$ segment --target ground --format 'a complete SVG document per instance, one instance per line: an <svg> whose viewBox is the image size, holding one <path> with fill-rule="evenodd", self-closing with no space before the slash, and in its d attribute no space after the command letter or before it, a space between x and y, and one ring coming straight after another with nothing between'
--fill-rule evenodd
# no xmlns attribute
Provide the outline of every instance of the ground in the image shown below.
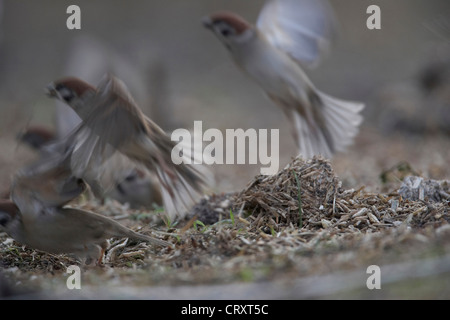
<svg viewBox="0 0 450 320"><path fill-rule="evenodd" d="M331 162L319 158L307 161L296 159L274 177L258 176L243 190L233 193L214 194L203 200L193 209L188 218L176 224L158 223L157 212L130 209L113 201L100 206L97 202L79 200L72 205L118 218L125 224L140 232L152 234L173 243L174 247L163 249L121 239L113 239L101 267L84 266L73 257L51 255L35 251L16 243L5 234L0 235L3 274L10 282L14 291L54 297L147 298L189 298L192 294L197 298L227 298L226 294L235 286L243 291L233 291L233 297L245 298L249 291L254 298L354 297L361 298L437 298L448 297L450 235L448 199L440 202L410 201L401 197L398 193L403 175L412 174L414 164L418 165L427 160L415 157L409 173L403 172L401 166L390 171L390 180L383 184L379 176L385 171L378 167L379 177L364 176L363 163L365 159L350 151L347 156L336 159L336 168L347 162L354 162L351 179L376 181L366 188L364 184L353 184L351 189L336 175ZM66 268L71 265L79 265L82 269L82 290L75 293L68 290ZM368 290L366 269L371 265L377 265L381 268L383 289L381 293ZM373 144L376 139L385 150L396 147L400 140L377 137L371 132ZM449 157L448 152L431 156L437 145L428 142L422 149L427 159ZM448 168L429 163L431 169L448 176ZM440 137L439 144L449 143L448 137ZM369 133L363 133L359 140L367 141ZM195 286L188 296L183 288ZM300 191L301 215L299 209L298 191ZM398 200L397 208L393 206L392 200ZM384 157L371 162L387 161ZM261 291L266 286L273 292ZM412 144L408 151L415 152ZM345 281L348 277L359 280Z"/></svg>

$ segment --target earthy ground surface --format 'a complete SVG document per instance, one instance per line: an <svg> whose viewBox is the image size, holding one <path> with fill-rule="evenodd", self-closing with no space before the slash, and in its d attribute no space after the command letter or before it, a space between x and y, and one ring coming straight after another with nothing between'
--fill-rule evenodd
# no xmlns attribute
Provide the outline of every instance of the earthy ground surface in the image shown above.
<svg viewBox="0 0 450 320"><path fill-rule="evenodd" d="M115 239L111 241L111 247L106 253L103 267L82 267L82 290L75 292L68 291L66 267L80 262L68 256L56 256L34 251L14 242L4 234L0 237L3 275L11 281L14 290L36 290L49 297L124 298L230 298L229 293L238 298L298 298L315 297L400 298L449 298L450 244L449 203L443 196L440 202L405 200L397 192L405 169L400 166L389 172L389 188L382 183L379 177L373 177L376 182L366 190L363 184L355 184L351 190L336 176L329 162L317 158L306 163L298 158L275 177L257 177L243 192L214 195L200 202L191 212L198 217L172 226L157 222L154 211L135 211L111 201L103 206L94 203L74 203L73 205L115 217L135 230L159 236L173 243L174 249L151 248L145 244ZM382 271L382 292L371 292L366 287L366 268L371 265L379 265ZM439 145L429 144L423 145L423 152L428 154L450 140L441 136ZM448 176L447 162L440 166L432 162L429 168ZM353 175L347 179L359 179L355 173L361 165L355 153ZM394 148L399 141L383 142L383 148ZM448 148L443 154L439 153L434 156L450 159ZM442 184L443 194L448 196L450 186ZM352 159L346 158L336 162L336 167ZM427 160L413 157L418 165ZM299 190L301 206L299 210Z"/></svg>
<svg viewBox="0 0 450 320"><path fill-rule="evenodd" d="M191 22L184 28L183 21L197 20L205 13L225 7L243 11L250 17L255 17L261 2L245 6L236 1L230 3L193 1L191 7L178 0L166 7L167 2L157 1L123 11L126 17L135 13L136 21L133 25L124 17L118 39L113 40L106 26L113 24L120 10L115 10L89 34L89 25L94 19L88 13L83 26L86 34L94 35L123 52L132 45L146 53L151 38L167 61L171 83L167 99L173 107L174 121L190 127L193 120L204 120L205 127L230 128L280 128L280 172L272 177L258 177L259 166L226 165L213 167L216 181L208 196L193 208L186 220L168 223L160 220L161 210L131 210L126 206L109 200L103 205L82 198L70 204L113 217L135 230L173 242L173 248L162 249L122 239L111 239L111 247L106 253L102 267L84 266L72 256L57 256L35 251L16 243L4 233L0 233L0 294L21 298L34 297L54 298L227 299L346 298L450 298L450 247L449 184L442 181L450 179L450 73L448 31L438 18L450 9L447 2L401 1L394 5L386 1L379 1L385 15L382 33L369 34L365 26L365 5L356 6L349 1L337 9L343 24L344 42L337 45L336 53L313 77L319 87L338 96L366 101L365 121L353 147L330 160L316 159L305 161L295 158L294 146L282 114L236 71L213 38ZM52 125L53 107L40 92L46 83L65 74L66 51L70 41L67 31L53 31L52 25L65 22L65 18L56 18L60 6L51 9L35 29L36 35L49 32L55 39L55 64L50 63L50 47L38 46L36 61L31 68L28 58L38 36L20 43L5 34L2 82L0 144L0 179L2 190L6 190L13 173L35 156L24 146L18 146L15 137L29 122ZM422 199L410 200L397 193L407 175L440 181L438 201L426 193ZM82 267L81 290L67 290L67 269L71 264ZM367 290L367 267L377 264L381 269L381 290ZM166 27L160 15L152 14L153 20L147 22L142 6L154 13L158 10L177 18L182 11L186 17ZM5 11L17 16L25 13L26 4L5 0ZM18 39L28 32L5 14L5 30L14 30ZM181 27L185 32L187 40L182 37L175 43L159 35L155 30L165 30L165 35L173 37ZM198 53L191 43L208 45L208 53ZM444 38L422 26L424 22L430 23ZM17 92L26 84L30 91L22 95ZM98 1L90 10L100 10L103 2ZM20 21L35 21L28 14ZM192 74L198 76L198 82L192 80Z"/></svg>

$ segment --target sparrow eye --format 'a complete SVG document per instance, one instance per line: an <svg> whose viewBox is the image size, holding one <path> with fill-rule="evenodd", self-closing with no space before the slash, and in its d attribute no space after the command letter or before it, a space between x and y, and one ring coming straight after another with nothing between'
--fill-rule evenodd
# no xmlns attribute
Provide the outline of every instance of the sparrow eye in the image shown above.
<svg viewBox="0 0 450 320"><path fill-rule="evenodd" d="M236 33L234 29L230 24L225 21L221 20L219 20L214 23L214 28L216 31L216 33L220 33L220 35L226 38Z"/></svg>
<svg viewBox="0 0 450 320"><path fill-rule="evenodd" d="M126 180L124 181L131 182L133 181L137 178L135 174L132 174L128 176L124 179Z"/></svg>
<svg viewBox="0 0 450 320"><path fill-rule="evenodd" d="M223 29L221 32L221 33L224 37L228 37L231 33L232 32L228 29Z"/></svg>
<svg viewBox="0 0 450 320"><path fill-rule="evenodd" d="M63 84L57 84L55 87L56 90L59 91L66 88Z"/></svg>
<svg viewBox="0 0 450 320"><path fill-rule="evenodd" d="M69 103L75 96L73 92L71 90L66 87L62 85L58 85L57 87L56 85L56 90L60 93L61 97L67 102Z"/></svg>
<svg viewBox="0 0 450 320"><path fill-rule="evenodd" d="M9 221L10 220L10 216L8 214L0 213L0 226L6 226L6 225Z"/></svg>

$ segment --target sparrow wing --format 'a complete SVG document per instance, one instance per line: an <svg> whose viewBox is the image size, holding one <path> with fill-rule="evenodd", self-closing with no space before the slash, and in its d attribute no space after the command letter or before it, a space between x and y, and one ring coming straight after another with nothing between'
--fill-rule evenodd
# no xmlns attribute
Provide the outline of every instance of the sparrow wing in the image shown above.
<svg viewBox="0 0 450 320"><path fill-rule="evenodd" d="M101 142L106 143L117 149L128 143L130 139L147 130L144 120L145 116L135 102L125 85L122 81L110 75L106 75L103 79L98 87L96 95L86 101L88 105L85 109L90 111L88 116L83 119L85 126L91 130L93 134L102 137Z"/></svg>
<svg viewBox="0 0 450 320"><path fill-rule="evenodd" d="M11 198L19 208L23 216L33 217L41 214L44 210L61 207L77 197L87 189L84 181L73 176L68 158L58 153L52 153L45 155L38 160L23 168L14 175L11 187Z"/></svg>
<svg viewBox="0 0 450 320"><path fill-rule="evenodd" d="M116 152L143 166L149 171L156 174L161 184L163 200L167 211L173 216L190 205L207 183L203 177L203 172L185 164L175 165L171 160L172 149L177 146L164 131L155 123L146 117L135 103L124 83L115 77L107 76L100 84L95 95L85 100L89 113L83 118L83 122L73 135L75 144L71 158L72 167L76 176L82 176L85 171L90 168L100 168L109 162L112 155ZM104 175L101 170L96 170L99 176ZM115 171L120 169L114 166Z"/></svg>
<svg viewBox="0 0 450 320"><path fill-rule="evenodd" d="M93 212L70 208L65 208L60 211L63 216L64 214L64 222L62 218L60 224L66 224L70 223L69 227L80 231L79 234L83 235L91 241L96 240L96 241L108 239L115 237L122 238L131 238L137 240L146 241L156 245L166 247L172 245L168 242L135 232L112 219Z"/></svg>
<svg viewBox="0 0 450 320"><path fill-rule="evenodd" d="M91 186L97 180L103 192L126 178L127 174L134 168L139 166L131 161L124 155L117 151L129 142L131 137L142 128L136 115L140 112L130 95L120 80L107 76L102 81L96 94L85 99L87 114L79 125L62 141L63 150L70 159L71 167L75 176L85 178Z"/></svg>
<svg viewBox="0 0 450 320"><path fill-rule="evenodd" d="M268 0L262 10L257 21L257 27L267 38L270 43L288 54L302 65L312 68L318 64L322 55L327 52L331 44L333 38L337 30L337 22L329 4L324 0Z"/></svg>
<svg viewBox="0 0 450 320"><path fill-rule="evenodd" d="M175 165L172 160L172 150L179 146L154 122L143 114L134 101L124 83L117 78L109 76L99 87L98 92L107 97L118 97L105 102L100 108L107 109L109 103L116 103L115 108L120 109L120 128L121 132L116 139L112 136L101 135L107 139L109 143L131 159L143 165L150 171L156 174L161 185L161 191L165 208L171 217L182 214L189 209L212 179L209 171L203 165L187 165L183 163ZM188 163L192 163L202 155L191 150L190 155L183 155ZM86 121L86 126L93 127L99 119L91 122L91 118L98 117L98 113L92 113ZM112 123L107 119L105 123Z"/></svg>
<svg viewBox="0 0 450 320"><path fill-rule="evenodd" d="M72 132L74 128L76 128L80 124L82 120L80 118L73 109L70 108L62 102L56 99L55 114L55 119L57 138L62 139Z"/></svg>

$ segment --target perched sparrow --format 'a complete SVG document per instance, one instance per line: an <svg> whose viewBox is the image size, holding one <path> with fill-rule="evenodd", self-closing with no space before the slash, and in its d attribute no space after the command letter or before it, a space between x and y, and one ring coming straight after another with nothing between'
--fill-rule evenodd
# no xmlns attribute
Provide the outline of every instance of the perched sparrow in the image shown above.
<svg viewBox="0 0 450 320"><path fill-rule="evenodd" d="M93 173L87 173L83 176L92 187L95 195L100 198L110 197L122 203L128 203L132 208L149 207L162 204L161 195L158 180L147 170L142 170L124 157L117 153L109 159L106 164L102 167L102 177L97 181ZM64 137L58 140L52 131L44 127L30 127L24 133L19 135L20 140L39 152L44 159L48 159L50 153L54 157L62 156L64 152L69 146ZM121 170L116 170L117 162L122 162L119 166ZM102 188L108 185L112 187Z"/></svg>
<svg viewBox="0 0 450 320"><path fill-rule="evenodd" d="M99 262L108 246L108 239L115 237L120 238L129 238L144 241L161 246L170 246L167 242L134 232L111 219L95 213L73 208L46 208L39 212L23 212L14 202L7 200L0 200L0 228L10 235L14 240L31 248L55 254L72 253L89 261L93 259Z"/></svg>
<svg viewBox="0 0 450 320"><path fill-rule="evenodd" d="M83 181L70 175L69 171L62 157L62 162L45 163L37 162L23 169L14 177L11 189L11 200L0 200L0 229L4 230L15 240L32 248L50 253L73 253L83 258L100 260L108 244L107 239L114 237L125 237L145 241L162 246L169 246L167 242L137 233L106 217L87 211L63 207L67 202L77 197L85 188Z"/></svg>
<svg viewBox="0 0 450 320"><path fill-rule="evenodd" d="M182 215L191 206L206 184L206 177L194 166L184 164L176 165L171 160L172 150L177 146L163 130L155 123L145 116L134 101L124 83L113 76L106 76L97 89L77 78L67 78L49 84L47 88L49 95L67 103L80 117L84 121L74 134L75 147L72 156L72 168L77 176L90 167L95 167L107 161L112 154L117 151L156 174L160 183L164 205L169 216L173 217L177 214Z"/></svg>
<svg viewBox="0 0 450 320"><path fill-rule="evenodd" d="M291 123L294 137L302 155L308 158L319 154L330 158L334 152L341 151L350 144L357 133L362 118L359 112L364 108L363 104L336 99L321 92L313 85L300 66L312 66L317 63L321 52L328 46L333 30L333 17L325 2L316 0L269 0L263 8L255 27L234 13L226 12L219 12L204 18L203 22L206 27L212 30L228 50L237 65L259 84L273 102L281 108Z"/></svg>

